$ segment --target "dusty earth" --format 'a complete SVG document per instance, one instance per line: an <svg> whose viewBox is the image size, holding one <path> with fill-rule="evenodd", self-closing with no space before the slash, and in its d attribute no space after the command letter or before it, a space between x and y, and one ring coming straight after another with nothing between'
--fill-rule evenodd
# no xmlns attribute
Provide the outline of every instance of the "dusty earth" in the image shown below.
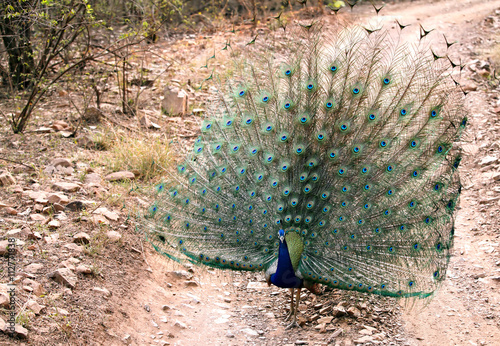
<svg viewBox="0 0 500 346"><path fill-rule="evenodd" d="M285 330L284 317L289 296L287 291L264 285L261 274L234 273L179 266L156 254L135 232L129 215L148 198L135 184L110 182L102 179L109 171L100 161L102 153L94 149L84 149L75 139L62 137L59 132L41 133L35 130L56 119L70 121L65 93L59 93L44 104L26 136L13 135L3 125L0 152L0 168L11 172L16 184L0 187L0 228L4 239L14 236L19 239L16 271L18 321L27 328L12 339L0 332L0 344L67 345L169 345L352 345L356 344L409 345L500 345L500 153L500 103L498 82L491 77L493 67L488 57L498 43L500 35L500 1L407 1L386 5L377 18L369 5L357 6L351 13L345 8L339 16L346 21L365 24L383 20L389 28L394 19L411 26L404 31L405 39L417 41L419 25L446 35L449 41L459 41L454 47L464 66L462 73L470 115L470 128L464 139L465 157L460 168L463 187L456 225L454 253L444 285L431 302L401 302L386 298L328 290L319 297L303 292L299 316L301 329ZM222 45L230 33L169 38L157 43L159 54L173 54L167 59L173 65L165 77L200 82L199 69L216 46ZM199 117L164 119L156 112L160 91L154 88L147 91L142 111L162 126L174 149L183 150L196 134ZM134 122L118 115L112 125L138 132L139 126ZM0 330L7 314L3 284L0 288ZM70 209L43 212L46 205L66 205L74 201ZM204 93L195 94L187 85L196 106L203 106ZM240 42L253 38L253 31L242 26ZM1 283L7 283L6 258L2 257ZM326 13L323 20L333 23L339 18ZM114 109L111 101L103 106L110 115ZM54 164L54 158L68 158L67 163ZM90 133L94 128L89 127L82 130Z"/></svg>

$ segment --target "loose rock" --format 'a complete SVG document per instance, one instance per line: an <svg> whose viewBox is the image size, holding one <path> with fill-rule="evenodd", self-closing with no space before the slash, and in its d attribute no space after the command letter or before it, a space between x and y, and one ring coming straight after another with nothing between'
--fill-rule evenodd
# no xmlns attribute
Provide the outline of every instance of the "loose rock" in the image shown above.
<svg viewBox="0 0 500 346"><path fill-rule="evenodd" d="M77 282L77 278L75 274L70 269L66 268L60 268L53 272L54 273L49 274L49 277L52 278L58 282L72 289L76 288L75 287Z"/></svg>
<svg viewBox="0 0 500 346"><path fill-rule="evenodd" d="M79 232L81 233L78 233L73 236L73 240L75 243L84 244L89 244L90 240L90 236L87 233L83 232Z"/></svg>
<svg viewBox="0 0 500 346"><path fill-rule="evenodd" d="M134 173L127 171L120 171L118 172L112 173L106 176L105 179L106 180L111 182L115 181L128 180L133 180L136 178L135 177Z"/></svg>
<svg viewBox="0 0 500 346"><path fill-rule="evenodd" d="M80 186L74 183L66 182L57 182L52 185L52 189L58 191L71 192L75 192L79 190L80 190Z"/></svg>
<svg viewBox="0 0 500 346"><path fill-rule="evenodd" d="M3 171L1 172L0 173L0 186L5 186L14 185L16 184L16 180L15 179L9 172Z"/></svg>
<svg viewBox="0 0 500 346"><path fill-rule="evenodd" d="M109 240L113 242L118 242L122 237L122 236L119 232L115 231L108 231L106 234Z"/></svg>

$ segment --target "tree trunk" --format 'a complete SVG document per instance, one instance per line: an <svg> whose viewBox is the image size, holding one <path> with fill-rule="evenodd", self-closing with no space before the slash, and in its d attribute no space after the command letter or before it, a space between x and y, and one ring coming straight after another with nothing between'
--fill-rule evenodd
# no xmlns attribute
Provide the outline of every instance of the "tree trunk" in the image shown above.
<svg viewBox="0 0 500 346"><path fill-rule="evenodd" d="M26 89L32 86L33 75L35 68L33 50L31 44L31 33L32 27L27 11L24 7L28 6L27 2L9 1L3 5L0 22L0 29L3 41L8 57L8 64L12 87L16 89ZM6 5L11 5L20 15L17 17L8 18L6 11Z"/></svg>

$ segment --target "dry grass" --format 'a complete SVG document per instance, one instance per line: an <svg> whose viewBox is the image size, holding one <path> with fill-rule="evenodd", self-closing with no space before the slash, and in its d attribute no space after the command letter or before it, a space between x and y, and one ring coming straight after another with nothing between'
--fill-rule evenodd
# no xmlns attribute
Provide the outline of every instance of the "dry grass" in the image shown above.
<svg viewBox="0 0 500 346"><path fill-rule="evenodd" d="M99 138L101 143L108 148L108 152L103 155L103 164L111 171L116 171L127 170L132 172L140 179L145 182L154 182L159 180L159 178L165 174L165 170L170 166L173 161L173 156L168 145L166 138L161 138L150 136L137 137L129 134L112 132L104 132Z"/></svg>

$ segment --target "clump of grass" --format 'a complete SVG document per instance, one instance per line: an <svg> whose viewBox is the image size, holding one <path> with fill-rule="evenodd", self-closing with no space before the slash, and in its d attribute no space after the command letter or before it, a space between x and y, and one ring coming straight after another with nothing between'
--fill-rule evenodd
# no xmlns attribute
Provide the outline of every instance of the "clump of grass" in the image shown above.
<svg viewBox="0 0 500 346"><path fill-rule="evenodd" d="M159 138L146 137L142 138L131 137L126 135L118 135L110 149L106 162L107 167L112 171L126 170L131 171L140 179L144 181L156 180L158 176L162 176L173 161L173 157L168 146Z"/></svg>

